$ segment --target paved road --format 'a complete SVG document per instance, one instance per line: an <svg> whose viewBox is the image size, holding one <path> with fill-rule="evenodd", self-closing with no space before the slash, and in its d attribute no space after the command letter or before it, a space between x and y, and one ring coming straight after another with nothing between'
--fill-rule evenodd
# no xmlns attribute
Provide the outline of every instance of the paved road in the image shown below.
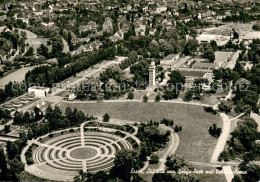
<svg viewBox="0 0 260 182"><path fill-rule="evenodd" d="M164 103L172 103L183 104L190 105L203 106L208 107L212 105L210 105L201 103L191 102L186 102L178 100L162 100L159 102ZM131 100L104 100L100 102L109 103L117 103L134 102L143 102L142 100L138 100L135 99ZM64 101L62 102L71 103L97 103L97 101ZM149 102L155 102L150 100L151 101L146 101Z"/></svg>
<svg viewBox="0 0 260 182"><path fill-rule="evenodd" d="M219 113L223 121L222 133L218 139L218 141L213 153L212 157L211 158L211 163L216 163L220 154L224 149L226 142L227 142L230 131L231 123L229 117L225 114L227 113ZM227 95L224 100L227 100L231 98L233 90L230 87L230 89ZM218 109L218 104L220 103L218 103L212 107L216 110ZM230 84L230 86L232 85L232 81Z"/></svg>
<svg viewBox="0 0 260 182"><path fill-rule="evenodd" d="M212 156L211 159L211 163L216 163L220 154L224 149L226 142L227 142L230 131L230 125L231 125L229 117L224 113L219 113L223 120L223 125L222 132L219 138L218 137L218 141Z"/></svg>
<svg viewBox="0 0 260 182"><path fill-rule="evenodd" d="M70 52L69 50L69 46L68 43L63 39L65 38L62 38L63 46L63 52L66 53Z"/></svg>
<svg viewBox="0 0 260 182"><path fill-rule="evenodd" d="M4 141L5 142L9 141L13 142L19 139L20 138L15 139L17 138L10 137L0 136L0 141Z"/></svg>
<svg viewBox="0 0 260 182"><path fill-rule="evenodd" d="M167 151L165 152L163 157L161 158L160 159L161 165L160 163L159 169L163 171L165 170L165 163L168 156L173 155L176 151L179 145L180 140L179 139L179 135L173 131L173 129L169 127L164 125L160 125L160 128L161 126L164 130L168 130L171 131L170 139L169 144L167 148Z"/></svg>
<svg viewBox="0 0 260 182"><path fill-rule="evenodd" d="M227 182L231 182L234 177L234 176L231 166L224 166L223 168L224 174L226 178Z"/></svg>

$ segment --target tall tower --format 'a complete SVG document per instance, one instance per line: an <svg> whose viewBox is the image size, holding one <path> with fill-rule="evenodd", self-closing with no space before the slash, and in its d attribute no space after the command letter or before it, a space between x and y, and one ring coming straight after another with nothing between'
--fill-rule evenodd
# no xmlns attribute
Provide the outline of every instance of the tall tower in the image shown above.
<svg viewBox="0 0 260 182"><path fill-rule="evenodd" d="M155 67L155 62L152 62L150 67L149 70L149 87L151 87L155 86L155 69L156 65Z"/></svg>

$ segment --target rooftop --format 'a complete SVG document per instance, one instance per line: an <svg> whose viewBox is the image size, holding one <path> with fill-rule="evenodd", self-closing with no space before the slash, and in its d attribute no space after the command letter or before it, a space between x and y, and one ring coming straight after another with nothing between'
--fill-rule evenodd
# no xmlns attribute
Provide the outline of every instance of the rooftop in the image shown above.
<svg viewBox="0 0 260 182"><path fill-rule="evenodd" d="M193 66L193 68L204 69L213 69L217 67L218 66L214 63L210 63L196 62Z"/></svg>
<svg viewBox="0 0 260 182"><path fill-rule="evenodd" d="M171 60L179 55L180 54L171 54L166 57L162 59L162 61L166 61Z"/></svg>

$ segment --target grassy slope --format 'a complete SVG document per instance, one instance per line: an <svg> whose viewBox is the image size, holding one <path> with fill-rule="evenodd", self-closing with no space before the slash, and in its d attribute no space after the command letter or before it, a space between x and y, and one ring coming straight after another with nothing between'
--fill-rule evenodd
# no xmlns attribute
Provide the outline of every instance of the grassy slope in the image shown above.
<svg viewBox="0 0 260 182"><path fill-rule="evenodd" d="M186 105L182 104L162 103L134 103L102 103L80 104L67 103L61 104L63 110L68 106L73 107L71 108L77 107L77 109L81 110L90 115L101 116L107 113L113 118L128 120L145 122L151 120L160 120L164 118L174 119L175 124L183 126L183 130L180 134L180 144L176 152L177 155L182 156L188 161L192 161L209 162L212 154L217 142L217 140L210 136L208 132L208 129L214 122L218 124L218 126L222 126L222 121L220 117L205 112L202 107L198 106Z"/></svg>

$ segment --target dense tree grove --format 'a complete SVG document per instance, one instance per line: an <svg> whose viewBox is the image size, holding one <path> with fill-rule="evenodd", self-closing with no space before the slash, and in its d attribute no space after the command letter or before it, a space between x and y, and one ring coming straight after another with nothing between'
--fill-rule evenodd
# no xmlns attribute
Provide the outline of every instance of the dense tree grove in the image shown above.
<svg viewBox="0 0 260 182"><path fill-rule="evenodd" d="M257 128L258 126L254 119L250 118L247 118L243 120L238 122L238 125L236 129L231 133L231 137L229 141L228 142L228 147L225 151L220 154L219 160L222 161L222 160L227 161L231 159L239 158L240 159L244 161L239 165L240 170L243 171L247 171L247 174L244 174L236 176L236 181L259 181L260 179L259 173L260 169L260 167L253 161L258 161L260 155L259 150L260 152L260 146L258 142L256 141L260 139L260 133L259 133Z"/></svg>
<svg viewBox="0 0 260 182"><path fill-rule="evenodd" d="M142 123L140 127L139 125L137 137L141 140L140 156L141 160L145 161L147 156L149 156L152 152L156 151L160 148L164 148L163 147L166 143L170 134L170 132L167 132L164 134L161 133L158 128L159 123L150 121L152 122L148 123L150 124L146 124ZM167 124L168 122L172 123L172 122L165 119L163 122Z"/></svg>
<svg viewBox="0 0 260 182"><path fill-rule="evenodd" d="M178 156L174 155L175 156L168 156L165 164L167 168L167 170L165 173L155 173L153 176L152 181L155 182L166 182L164 181L171 182L179 181L184 182L199 182L199 179L193 174L186 174L178 173L182 170L185 171L194 171L194 168L187 163L184 159ZM170 173L167 173L167 171L171 171Z"/></svg>
<svg viewBox="0 0 260 182"><path fill-rule="evenodd" d="M257 65L253 66L251 70L244 70L244 69L240 64L236 64L236 66L233 70L221 68L221 69L213 71L215 78L215 80L222 80L222 85L224 90L227 90L230 81L233 81L233 86L235 97L232 98L232 101L235 105L235 111L239 113L242 112L250 113L251 110L257 113L259 112L259 107L257 104L259 98L260 90L260 65ZM230 106L224 108L220 107L225 111L229 112L231 107L229 103L228 105ZM224 106L222 103L220 106Z"/></svg>
<svg viewBox="0 0 260 182"><path fill-rule="evenodd" d="M57 83L69 77L74 75L79 72L92 66L93 65L98 63L106 59L110 59L114 58L115 54L113 46L112 48L102 49L94 53L90 53L82 54L72 57L74 61L69 64L68 66L60 68L47 66L43 66L37 67L31 71L27 72L25 77L26 83L33 83L38 84L44 86L52 86L52 84Z"/></svg>
<svg viewBox="0 0 260 182"><path fill-rule="evenodd" d="M35 107L33 112L31 113L27 112L23 113L18 111L15 112L14 116L13 121L15 125L31 125L40 120L43 118L43 114L41 110L37 107Z"/></svg>
<svg viewBox="0 0 260 182"><path fill-rule="evenodd" d="M130 73L134 75L133 80L133 85L134 87L139 89L143 89L147 88L149 80L149 69L151 62L150 60L143 60L139 62L130 67Z"/></svg>
<svg viewBox="0 0 260 182"><path fill-rule="evenodd" d="M0 170L1 168L0 176L0 180L3 181L19 181L17 175L23 171L24 169L24 165L20 160L20 154L22 150L26 145L27 140L27 136L24 131L23 133L20 134L20 139L14 142L7 141L6 148L7 157L5 154L2 148L0 148Z"/></svg>
<svg viewBox="0 0 260 182"><path fill-rule="evenodd" d="M183 89L183 87L185 83L185 77L181 75L179 71L173 70L169 75L170 78L167 82L167 84L164 93L163 97L167 100L170 99L178 98L179 94Z"/></svg>
<svg viewBox="0 0 260 182"><path fill-rule="evenodd" d="M7 101L13 98L13 97L17 97L25 93L26 89L26 84L22 82L21 83L15 82L8 82L10 83L6 84L4 89L0 89L0 103L6 102Z"/></svg>

